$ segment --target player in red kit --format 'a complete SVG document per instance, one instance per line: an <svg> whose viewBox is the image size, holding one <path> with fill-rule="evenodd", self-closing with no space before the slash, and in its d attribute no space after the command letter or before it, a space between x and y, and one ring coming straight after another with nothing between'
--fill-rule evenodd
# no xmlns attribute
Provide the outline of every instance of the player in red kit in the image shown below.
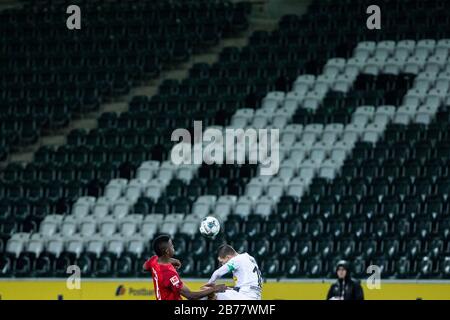
<svg viewBox="0 0 450 320"><path fill-rule="evenodd" d="M174 252L173 244L169 236L163 235L156 238L153 242L153 248L156 254L144 263L143 269L152 273L154 288L157 300L182 300L182 296L188 299L199 299L208 296L217 292L222 292L226 290L226 285L219 285L208 287L201 291L196 292L190 291L188 287L181 280L176 269L180 267L181 263L176 259L173 258Z"/></svg>

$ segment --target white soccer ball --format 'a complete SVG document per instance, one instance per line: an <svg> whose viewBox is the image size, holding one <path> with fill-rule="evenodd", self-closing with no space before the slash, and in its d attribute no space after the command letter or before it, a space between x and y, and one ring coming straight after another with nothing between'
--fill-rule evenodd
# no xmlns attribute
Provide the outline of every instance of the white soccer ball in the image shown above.
<svg viewBox="0 0 450 320"><path fill-rule="evenodd" d="M220 231L220 223L217 218L210 216L208 216L203 219L200 224L199 231L200 229L201 234L207 237L213 237L217 235Z"/></svg>

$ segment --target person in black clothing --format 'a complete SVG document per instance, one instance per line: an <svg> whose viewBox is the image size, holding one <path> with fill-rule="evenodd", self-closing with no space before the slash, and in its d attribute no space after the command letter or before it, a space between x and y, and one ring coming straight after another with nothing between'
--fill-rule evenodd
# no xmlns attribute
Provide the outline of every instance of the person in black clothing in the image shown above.
<svg viewBox="0 0 450 320"><path fill-rule="evenodd" d="M327 300L364 300L364 295L363 290L359 281L351 278L350 272L349 265L346 261L342 260L337 263L336 270L337 280L330 288L327 295Z"/></svg>

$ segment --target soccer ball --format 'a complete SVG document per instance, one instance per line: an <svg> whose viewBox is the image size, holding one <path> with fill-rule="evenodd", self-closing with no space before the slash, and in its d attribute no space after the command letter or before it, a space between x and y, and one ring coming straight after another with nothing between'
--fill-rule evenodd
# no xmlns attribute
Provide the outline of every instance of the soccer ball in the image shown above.
<svg viewBox="0 0 450 320"><path fill-rule="evenodd" d="M200 229L201 234L207 237L213 237L217 235L220 231L220 224L217 218L210 216L208 216L203 219L200 224L199 231Z"/></svg>

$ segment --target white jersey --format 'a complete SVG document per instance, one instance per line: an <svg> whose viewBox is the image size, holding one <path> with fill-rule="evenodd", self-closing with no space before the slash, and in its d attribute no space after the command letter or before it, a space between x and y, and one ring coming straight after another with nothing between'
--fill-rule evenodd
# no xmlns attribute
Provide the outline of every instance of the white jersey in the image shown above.
<svg viewBox="0 0 450 320"><path fill-rule="evenodd" d="M262 287L262 280L261 273L257 264L254 258L247 253L243 253L237 255L229 260L229 261L220 268L215 271L208 283L213 283L218 278L232 271L235 284L235 288L241 292L245 294L249 294L253 295L260 296Z"/></svg>
<svg viewBox="0 0 450 320"><path fill-rule="evenodd" d="M247 253L242 253L232 258L225 264L232 273L234 278L236 287L246 287L248 286L261 287L261 275L257 264L254 258Z"/></svg>

